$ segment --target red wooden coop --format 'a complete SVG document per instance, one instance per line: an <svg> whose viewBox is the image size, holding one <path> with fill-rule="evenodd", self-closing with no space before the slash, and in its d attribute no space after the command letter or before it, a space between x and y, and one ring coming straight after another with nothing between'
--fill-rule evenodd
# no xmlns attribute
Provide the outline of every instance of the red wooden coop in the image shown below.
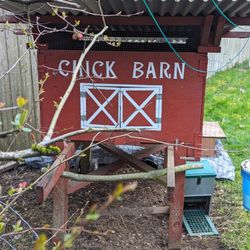
<svg viewBox="0 0 250 250"><path fill-rule="evenodd" d="M220 42L222 37L249 37L249 32L231 32L235 25L250 25L250 2L227 0L216 1L194 0L156 0L152 1L134 0L101 0L101 5L108 28L103 36L99 37L84 60L77 76L76 84L64 107L56 126L57 134L86 128L141 129L130 136L122 136L112 140L112 144L102 143L102 147L120 158L124 164L120 161L98 170L91 174L104 174L128 164L142 171L148 171L152 168L139 160L143 157L168 147L161 142L177 144L173 147L166 148L166 167L183 164L188 159L200 160L201 152L202 130L208 52L220 52ZM51 15L52 7L39 1L3 1L3 8L17 12L29 6L30 17L34 24L33 33L44 30L43 26L59 29L60 32L48 32L38 38L38 70L40 79L48 72L50 76L44 86L43 100L41 104L41 129L46 131L55 111L54 102L59 103L68 86L82 51L91 41L91 36L83 35L80 40L72 38L72 32L64 32L65 21L57 15ZM67 195L90 184L65 180L60 176L68 164L63 164L47 177L42 180L38 186L38 194L40 201L44 201L52 189L54 197L54 225L59 227L64 224L67 217ZM104 27L103 19L100 15L99 1L87 0L85 1L69 1L78 7L55 1L49 1L52 6L58 6L58 13L65 12L67 22L74 24L79 21L77 29L83 31L87 28L89 34L98 32ZM182 219L184 199L184 173L176 174L174 185L167 190L173 190L170 199L168 240L169 248L179 249L182 232ZM119 144L142 144L146 149L130 157L115 146ZM93 138L93 133L87 133L70 138L73 142L89 144ZM70 143L57 162L74 153L76 147ZM113 136L122 132L103 132L94 139L100 141ZM174 155L174 161L170 156Z"/></svg>

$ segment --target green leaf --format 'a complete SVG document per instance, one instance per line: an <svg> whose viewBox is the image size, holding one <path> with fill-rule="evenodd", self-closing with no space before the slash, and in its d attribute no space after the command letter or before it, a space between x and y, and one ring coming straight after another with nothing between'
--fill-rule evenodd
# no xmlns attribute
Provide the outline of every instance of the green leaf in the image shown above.
<svg viewBox="0 0 250 250"><path fill-rule="evenodd" d="M26 108L21 114L19 122L19 127L23 127L25 123L27 120L29 113L29 112Z"/></svg>
<svg viewBox="0 0 250 250"><path fill-rule="evenodd" d="M124 187L122 183L119 183L113 193L114 198L118 199L121 195L123 192Z"/></svg>
<svg viewBox="0 0 250 250"><path fill-rule="evenodd" d="M20 97L17 97L16 103L17 101L17 106L20 108L27 104L28 103L28 99L22 98L24 97L18 96Z"/></svg>
<svg viewBox="0 0 250 250"><path fill-rule="evenodd" d="M75 26L79 26L80 24L80 20L75 20Z"/></svg>
<svg viewBox="0 0 250 250"><path fill-rule="evenodd" d="M53 8L52 16L55 16L58 12L58 8Z"/></svg>
<svg viewBox="0 0 250 250"><path fill-rule="evenodd" d="M65 234L64 238L64 242L63 246L66 248L72 248L73 246L73 242L75 238L76 237L72 234L69 233Z"/></svg>
<svg viewBox="0 0 250 250"><path fill-rule="evenodd" d="M85 218L86 220L91 221L95 221L99 219L100 218L100 214L99 214L96 212L91 212L87 214Z"/></svg>
<svg viewBox="0 0 250 250"><path fill-rule="evenodd" d="M21 227L21 220L18 220L14 226L13 224L13 228L15 232L19 232L23 230L23 227Z"/></svg>
<svg viewBox="0 0 250 250"><path fill-rule="evenodd" d="M30 128L24 127L22 129L23 132L30 133L32 130Z"/></svg>
<svg viewBox="0 0 250 250"><path fill-rule="evenodd" d="M44 234L40 234L38 239L36 241L34 246L34 250L45 250L46 240L47 242L47 236Z"/></svg>
<svg viewBox="0 0 250 250"><path fill-rule="evenodd" d="M53 241L54 247L51 249L54 250L61 250L62 249L61 246L61 241L57 242L58 243L54 242Z"/></svg>
<svg viewBox="0 0 250 250"><path fill-rule="evenodd" d="M17 113L15 117L15 118L14 122L10 122L14 125L19 126L20 124L20 120L21 114L19 113Z"/></svg>
<svg viewBox="0 0 250 250"><path fill-rule="evenodd" d="M0 234L4 231L6 224L4 222L0 222Z"/></svg>
<svg viewBox="0 0 250 250"><path fill-rule="evenodd" d="M62 13L62 16L64 19L67 18L66 12L64 10Z"/></svg>
<svg viewBox="0 0 250 250"><path fill-rule="evenodd" d="M14 187L10 187L7 192L9 196L12 196L15 192L16 194L16 189Z"/></svg>

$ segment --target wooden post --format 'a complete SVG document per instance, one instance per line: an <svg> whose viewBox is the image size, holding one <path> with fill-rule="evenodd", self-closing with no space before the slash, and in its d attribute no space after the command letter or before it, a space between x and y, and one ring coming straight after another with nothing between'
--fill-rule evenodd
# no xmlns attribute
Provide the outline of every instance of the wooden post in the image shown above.
<svg viewBox="0 0 250 250"><path fill-rule="evenodd" d="M169 221L168 226L169 224L168 235L168 249L181 249L182 229L183 205L184 207L184 179L185 173L177 173L176 176L176 186L174 190L172 198L173 198L169 205L170 209L169 216Z"/></svg>
<svg viewBox="0 0 250 250"><path fill-rule="evenodd" d="M53 228L61 229L65 229L67 228L67 224L66 223L68 219L68 190L68 179L60 177L52 192L53 202ZM63 239L64 233L65 232L59 231L56 236L55 235L54 241L58 241Z"/></svg>
<svg viewBox="0 0 250 250"><path fill-rule="evenodd" d="M67 169L68 163L63 161L68 157L73 155L75 151L75 144L73 143L69 143L63 150L52 165L51 168L53 168L53 170L42 178L38 183L36 188L37 198L38 202L41 203L45 201L59 180L61 175L63 171Z"/></svg>
<svg viewBox="0 0 250 250"><path fill-rule="evenodd" d="M79 167L79 173L82 174L87 174L89 173L90 161L90 148L83 153L87 156L81 157L80 156ZM90 144L89 142L82 142L82 149L87 148Z"/></svg>
<svg viewBox="0 0 250 250"><path fill-rule="evenodd" d="M60 229L62 230L67 228L68 212L68 190L69 180L65 178L61 177L59 177L59 178L52 190L53 204L53 228ZM62 160L64 160L73 155L75 151L75 145L74 143L70 143L64 148L63 153L65 153L66 154L61 154L63 158ZM69 166L68 162L64 162L58 166L56 170L60 173L64 170L69 170ZM63 239L64 233L63 231L59 231L56 235L53 240L57 242Z"/></svg>
<svg viewBox="0 0 250 250"><path fill-rule="evenodd" d="M175 177L175 181L173 180L171 186L168 186L168 192L171 192L168 194L169 210L168 233L168 249L181 249L182 229L182 222L184 202L184 181L185 173L176 173ZM174 160L174 151L173 147L169 148L168 147L167 156L165 151L165 155L165 166L167 160L167 167L171 169L173 169L174 165L175 165ZM168 178L172 178L173 179L173 176L169 175Z"/></svg>

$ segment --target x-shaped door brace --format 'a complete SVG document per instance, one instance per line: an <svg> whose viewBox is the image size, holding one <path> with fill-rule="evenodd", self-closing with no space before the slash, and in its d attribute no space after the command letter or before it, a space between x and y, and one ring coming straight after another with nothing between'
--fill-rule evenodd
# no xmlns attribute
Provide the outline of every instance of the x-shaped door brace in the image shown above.
<svg viewBox="0 0 250 250"><path fill-rule="evenodd" d="M135 85L113 84L81 84L81 106L82 124L82 128L87 126L98 127L107 127L107 125L93 123L94 119L102 112L106 115L113 125L109 125L109 127L134 128L145 128L153 130L161 130L162 97L162 86L156 85ZM133 92L131 91L137 92L148 91L152 92L140 105L132 98L128 92ZM100 92L104 90L111 90L114 92L101 104L97 98L91 91L91 89L98 89ZM118 100L117 109L118 117L117 121L106 109L106 107L118 94ZM135 109L131 113L131 114L124 122L123 118L124 110L123 102L125 97L132 104ZM86 97L87 95L97 104L98 108L91 116L91 117L87 119L87 104ZM140 113L150 125L149 126L144 124L137 126L130 126L129 123L135 118L138 113ZM151 118L143 109L147 106L154 97L156 97L155 106L155 117ZM152 121L156 118L156 122Z"/></svg>
<svg viewBox="0 0 250 250"><path fill-rule="evenodd" d="M107 98L103 104L102 105L88 88L87 91L86 91L92 99L98 106L99 107L93 115L88 119L88 123L90 124L97 116L102 110L112 122L116 127L118 124L111 115L105 108L110 102L117 94L119 91L119 89L114 90L114 92Z"/></svg>
<svg viewBox="0 0 250 250"><path fill-rule="evenodd" d="M135 108L135 110L128 119L124 122L123 121L122 127L126 127L133 119L138 113L141 113L148 122L153 126L155 125L155 122L147 115L143 109L155 95L156 93L156 91L153 91L141 105L138 105L125 90L123 93L123 94L130 102Z"/></svg>

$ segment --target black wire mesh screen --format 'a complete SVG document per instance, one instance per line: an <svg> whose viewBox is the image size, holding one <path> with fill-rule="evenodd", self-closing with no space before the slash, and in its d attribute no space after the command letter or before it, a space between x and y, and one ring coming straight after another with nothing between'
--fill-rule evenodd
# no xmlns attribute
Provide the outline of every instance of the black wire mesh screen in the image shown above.
<svg viewBox="0 0 250 250"><path fill-rule="evenodd" d="M200 26L162 26L163 30L167 37L172 38L187 38L186 43L184 44L172 44L175 49L179 52L196 52L199 44L200 38ZM144 42L146 43L136 42L122 42L120 46L113 46L107 43L102 41L97 41L91 50L102 51L142 51L165 52L170 52L172 51L166 42L160 43L156 42L152 43ZM148 38L146 37L155 38L163 38L161 34L155 26L127 26L121 25L123 26L111 26L105 34L110 37L129 37ZM82 50L84 46L84 41L72 40L72 33L68 32L59 32L45 35L41 38L39 42L48 44L48 49L73 50ZM102 26L94 26L89 29L89 32L93 32L96 33L101 30ZM80 30L84 30L85 27L81 27ZM88 45L89 41L85 43Z"/></svg>

